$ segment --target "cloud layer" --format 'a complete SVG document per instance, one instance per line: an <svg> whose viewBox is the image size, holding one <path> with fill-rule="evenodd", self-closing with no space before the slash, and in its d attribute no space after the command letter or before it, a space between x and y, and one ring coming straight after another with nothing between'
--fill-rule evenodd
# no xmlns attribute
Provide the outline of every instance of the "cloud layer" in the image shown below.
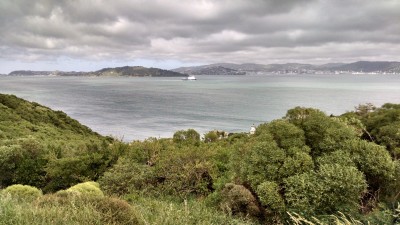
<svg viewBox="0 0 400 225"><path fill-rule="evenodd" d="M362 60L399 60L400 44L400 0L339 0L335 1L323 0L191 0L180 1L174 0L49 0L2 0L0 4L0 65L6 68L8 62L55 62L61 65L65 58L83 62L104 61L125 62L145 60L157 62L166 60L180 63L247 62L263 63L306 62L312 63L343 62Z"/></svg>

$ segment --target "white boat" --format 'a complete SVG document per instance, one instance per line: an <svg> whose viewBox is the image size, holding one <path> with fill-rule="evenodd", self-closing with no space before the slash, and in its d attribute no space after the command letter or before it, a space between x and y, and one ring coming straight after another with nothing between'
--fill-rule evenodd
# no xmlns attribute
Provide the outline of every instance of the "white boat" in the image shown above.
<svg viewBox="0 0 400 225"><path fill-rule="evenodd" d="M195 76L193 75L188 75L188 77L181 79L184 80L196 80Z"/></svg>

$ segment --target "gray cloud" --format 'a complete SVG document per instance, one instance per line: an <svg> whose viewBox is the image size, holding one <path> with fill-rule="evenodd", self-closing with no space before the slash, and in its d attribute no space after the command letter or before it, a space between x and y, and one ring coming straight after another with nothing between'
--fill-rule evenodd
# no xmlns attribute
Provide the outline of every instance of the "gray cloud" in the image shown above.
<svg viewBox="0 0 400 225"><path fill-rule="evenodd" d="M399 60L400 40L400 0L339 0L335 1L323 0L190 0L183 1L167 0L116 0L112 1L98 0L2 0L0 4L0 60L5 61L18 60L22 62L49 61L65 57L81 60L116 60L126 61L138 59L157 60L177 60L183 62L255 62L259 63L282 62L298 62L323 63L328 62L365 60Z"/></svg>

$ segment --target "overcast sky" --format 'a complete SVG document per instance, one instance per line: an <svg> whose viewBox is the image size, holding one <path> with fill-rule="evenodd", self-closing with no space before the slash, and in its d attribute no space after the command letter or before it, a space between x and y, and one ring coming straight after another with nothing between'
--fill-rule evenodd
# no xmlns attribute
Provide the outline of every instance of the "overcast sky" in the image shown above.
<svg viewBox="0 0 400 225"><path fill-rule="evenodd" d="M400 0L179 0L0 0L0 74L19 69L44 70L70 70L81 71L96 70L106 67L130 65L139 65L169 69L183 66L222 62L267 64L292 62L320 64L334 62L351 62L360 60L393 61L400 61Z"/></svg>

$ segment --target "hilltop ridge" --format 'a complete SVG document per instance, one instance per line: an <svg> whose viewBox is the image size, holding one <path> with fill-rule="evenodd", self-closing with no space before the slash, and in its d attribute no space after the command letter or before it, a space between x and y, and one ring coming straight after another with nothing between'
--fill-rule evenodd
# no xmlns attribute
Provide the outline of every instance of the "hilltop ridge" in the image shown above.
<svg viewBox="0 0 400 225"><path fill-rule="evenodd" d="M174 69L172 71L196 75L204 74L205 75L230 75L261 74L265 73L282 74L308 74L343 73L376 73L380 74L395 73L400 73L400 62L378 61L357 61L359 62L347 63L331 63L319 65L295 63L275 64L261 64L247 63L243 64L225 63L221 63L189 67L182 67Z"/></svg>
<svg viewBox="0 0 400 225"><path fill-rule="evenodd" d="M65 71L41 71L21 70L13 71L8 74L10 76L96 76L100 77L105 76L110 76L115 77L119 76L138 77L143 77L147 76L152 77L184 77L188 75L182 73L173 71L156 68L148 68L140 66L123 66L125 67L105 68L95 71L87 72Z"/></svg>
<svg viewBox="0 0 400 225"><path fill-rule="evenodd" d="M368 73L373 74L400 74L400 62L394 61L359 61L351 63L330 63L319 65L296 63L274 64L265 64L245 63L241 64L229 63L218 63L198 66L180 67L172 70L168 70L157 68L148 68L141 66L127 66L111 68L105 68L95 71L86 72L66 71L42 71L18 70L10 72L7 76L76 76L117 77L123 76L128 77L184 77L188 75L242 75L265 74L343 74L364 74Z"/></svg>

